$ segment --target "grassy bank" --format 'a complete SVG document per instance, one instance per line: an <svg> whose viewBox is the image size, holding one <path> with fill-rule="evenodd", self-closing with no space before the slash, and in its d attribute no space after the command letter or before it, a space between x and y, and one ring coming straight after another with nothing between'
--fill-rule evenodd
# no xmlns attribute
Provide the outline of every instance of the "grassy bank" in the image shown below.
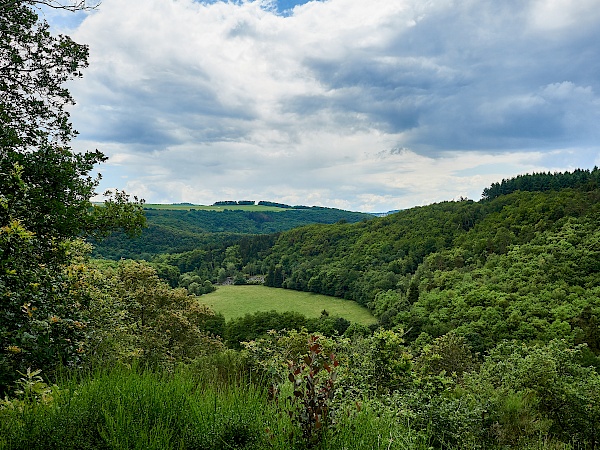
<svg viewBox="0 0 600 450"><path fill-rule="evenodd" d="M319 317L323 310L327 310L331 316L342 317L351 322L367 325L377 322L369 310L352 301L311 293L253 285L245 285L219 286L216 291L202 297L202 302L208 305L216 311L223 314L227 320L236 318L259 311L270 311L274 310L278 312L296 311L310 318Z"/></svg>

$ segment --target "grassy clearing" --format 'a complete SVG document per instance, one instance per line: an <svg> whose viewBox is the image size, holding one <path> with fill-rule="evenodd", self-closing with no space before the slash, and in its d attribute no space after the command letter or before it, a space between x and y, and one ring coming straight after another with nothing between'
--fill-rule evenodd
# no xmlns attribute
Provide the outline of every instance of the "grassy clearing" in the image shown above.
<svg viewBox="0 0 600 450"><path fill-rule="evenodd" d="M205 205L174 204L173 204L144 204L144 208L148 209L167 210L200 210L213 211L236 210L246 211L263 212L267 211L278 212L285 211L289 209L269 206L255 205L225 205L221 206Z"/></svg>
<svg viewBox="0 0 600 450"><path fill-rule="evenodd" d="M352 301L317 294L253 285L244 285L238 286L232 285L230 286L219 286L215 292L202 296L201 301L224 315L227 320L240 317L259 311L270 311L274 310L278 312L296 311L310 318L320 316L323 310L327 310L331 316L343 317L351 322L367 325L377 322L375 317L365 308Z"/></svg>

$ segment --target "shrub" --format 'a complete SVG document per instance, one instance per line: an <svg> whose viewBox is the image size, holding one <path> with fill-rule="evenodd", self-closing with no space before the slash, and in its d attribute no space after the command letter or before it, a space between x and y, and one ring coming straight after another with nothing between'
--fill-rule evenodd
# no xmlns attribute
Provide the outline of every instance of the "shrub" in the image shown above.
<svg viewBox="0 0 600 450"><path fill-rule="evenodd" d="M585 367L580 364L583 346L570 347L565 341L555 340L545 344L527 345L514 342L501 343L486 359L479 372L465 377L468 389L479 396L481 402L488 404L489 411L486 422L490 434L501 443L510 444L517 441L537 440L541 436L560 439L564 442L575 442L581 445L597 446L600 441L597 425L600 421L600 374L592 367Z"/></svg>
<svg viewBox="0 0 600 450"><path fill-rule="evenodd" d="M336 378L335 369L339 364L332 352L327 357L317 335L313 335L308 338L308 353L300 360L288 362L289 378L293 385L293 393L287 400L292 403L292 408L289 412L290 417L299 425L302 431L302 439L308 448L314 447L321 441L323 434L330 422L330 405L334 392L334 382ZM319 376L322 371L327 372L325 376Z"/></svg>

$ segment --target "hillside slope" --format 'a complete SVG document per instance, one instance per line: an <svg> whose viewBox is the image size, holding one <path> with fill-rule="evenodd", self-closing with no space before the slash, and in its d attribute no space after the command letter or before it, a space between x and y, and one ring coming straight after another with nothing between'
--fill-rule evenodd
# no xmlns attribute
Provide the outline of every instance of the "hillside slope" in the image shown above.
<svg viewBox="0 0 600 450"><path fill-rule="evenodd" d="M263 262L269 269L266 284L348 298L370 307L384 326L404 328L409 339L438 337L456 328L476 350L484 351L503 339L518 339L524 341L547 341L557 337L585 343L596 353L600 353L598 325L600 318L600 190L563 189L543 192L515 192L485 201L447 202L408 210L383 218L357 224L311 225L282 233Z"/></svg>
<svg viewBox="0 0 600 450"><path fill-rule="evenodd" d="M332 224L341 221L352 223L372 219L373 215L330 208L315 207L296 209L269 211L254 206L255 211L227 209L222 211L171 209L145 209L148 226L140 237L132 240L123 234L116 234L100 242L94 242L96 256L111 259L129 258L134 259L150 259L155 255L167 253L180 253L211 245L231 242L233 234L238 237L245 234L270 234L313 223Z"/></svg>

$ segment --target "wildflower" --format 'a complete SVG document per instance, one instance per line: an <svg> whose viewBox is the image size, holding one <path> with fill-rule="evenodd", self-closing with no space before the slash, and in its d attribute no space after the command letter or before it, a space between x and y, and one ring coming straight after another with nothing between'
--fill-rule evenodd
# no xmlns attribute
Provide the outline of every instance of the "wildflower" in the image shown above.
<svg viewBox="0 0 600 450"><path fill-rule="evenodd" d="M54 314L51 318L50 316L50 323L58 323L61 319L55 315Z"/></svg>
<svg viewBox="0 0 600 450"><path fill-rule="evenodd" d="M29 302L24 304L23 304L21 308L22 312L26 313L30 319L33 315L33 311L35 311L38 309L35 307L31 307L31 303Z"/></svg>

